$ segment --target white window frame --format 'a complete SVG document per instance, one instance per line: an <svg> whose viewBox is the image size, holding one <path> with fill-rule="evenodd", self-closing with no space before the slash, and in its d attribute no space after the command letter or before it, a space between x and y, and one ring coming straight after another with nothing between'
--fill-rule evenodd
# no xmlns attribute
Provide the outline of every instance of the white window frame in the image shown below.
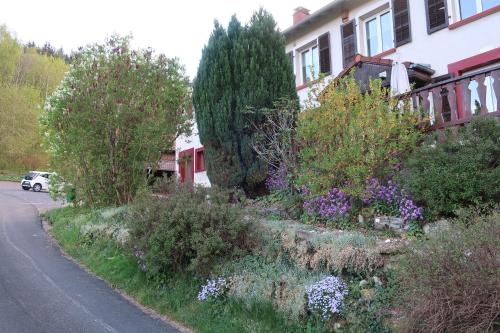
<svg viewBox="0 0 500 333"><path fill-rule="evenodd" d="M483 7L482 0L474 0L476 5L477 10L475 14L474 14L471 16L476 15L484 11ZM456 8L458 8L458 14L459 20L462 20L467 18L462 17L461 3L460 0L455 0ZM471 17L470 15L469 17Z"/></svg>
<svg viewBox="0 0 500 333"><path fill-rule="evenodd" d="M387 8L363 19L364 39L364 45L366 52L367 56L374 56L395 47L394 44L393 18L393 17L391 8ZM380 48L380 51L371 55L369 54L368 33L367 23L375 19L377 22L377 36L378 40L377 41ZM382 36L381 21L380 17L385 14L389 14L390 25L391 29L390 30L390 34L391 46L385 50L383 50L383 41Z"/></svg>
<svg viewBox="0 0 500 333"><path fill-rule="evenodd" d="M300 63L300 72L302 84L306 84L309 82L316 80L319 76L319 46L317 43L313 43L307 47L302 49L299 51ZM311 71L311 76L310 80L307 80L307 78L304 74L304 71L303 73L305 67L303 61L304 58L303 55L306 52L311 52L312 66L314 66L314 59L312 58L313 54L313 49L317 49L317 54L318 60L317 58L318 67L315 72Z"/></svg>

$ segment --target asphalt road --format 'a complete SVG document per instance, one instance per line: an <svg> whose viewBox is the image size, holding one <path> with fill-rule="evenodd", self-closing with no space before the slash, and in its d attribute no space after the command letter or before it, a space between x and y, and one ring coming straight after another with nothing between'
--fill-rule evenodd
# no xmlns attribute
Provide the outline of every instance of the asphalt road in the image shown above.
<svg viewBox="0 0 500 333"><path fill-rule="evenodd" d="M77 265L63 256L57 246L53 244L41 227L38 210L42 211L60 205L51 200L47 193L37 193L22 190L18 183L0 182L0 333L18 333L45 332L49 333L66 332L181 332L172 326L166 324L162 321L151 317L125 299L101 280L89 274Z"/></svg>

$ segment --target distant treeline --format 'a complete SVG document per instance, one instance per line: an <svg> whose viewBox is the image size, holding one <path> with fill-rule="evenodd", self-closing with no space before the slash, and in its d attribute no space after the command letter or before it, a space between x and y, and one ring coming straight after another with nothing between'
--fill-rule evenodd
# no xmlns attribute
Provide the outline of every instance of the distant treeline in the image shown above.
<svg viewBox="0 0 500 333"><path fill-rule="evenodd" d="M41 47L37 47L34 43L22 44L13 36L5 26L0 26L0 169L9 170L21 170L43 168L47 167L47 155L41 146L42 133L40 133L38 119L44 105L46 97L52 93L59 84L68 68L68 63L71 59L61 49L57 50L48 43Z"/></svg>

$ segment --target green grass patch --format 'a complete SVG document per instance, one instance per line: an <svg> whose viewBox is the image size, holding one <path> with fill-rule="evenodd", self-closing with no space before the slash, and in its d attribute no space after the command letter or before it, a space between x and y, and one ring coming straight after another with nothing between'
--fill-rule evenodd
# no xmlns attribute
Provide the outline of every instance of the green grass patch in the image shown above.
<svg viewBox="0 0 500 333"><path fill-rule="evenodd" d="M216 302L199 302L196 297L200 287L205 281L187 273L177 274L165 281L156 281L147 279L145 273L140 270L136 259L129 249L124 248L113 241L97 240L90 242L81 242L79 237L80 229L83 224L93 223L96 219L103 218L102 214L88 209L67 207L46 212L45 217L53 226L52 233L66 252L83 264L96 274L136 299L142 304L151 308L199 332L320 332L314 325L289 319L286 315L276 310L271 303L259 302L251 304L230 298Z"/></svg>
<svg viewBox="0 0 500 333"><path fill-rule="evenodd" d="M0 181L21 181L22 177L23 179L23 175L21 172L17 171L0 170Z"/></svg>

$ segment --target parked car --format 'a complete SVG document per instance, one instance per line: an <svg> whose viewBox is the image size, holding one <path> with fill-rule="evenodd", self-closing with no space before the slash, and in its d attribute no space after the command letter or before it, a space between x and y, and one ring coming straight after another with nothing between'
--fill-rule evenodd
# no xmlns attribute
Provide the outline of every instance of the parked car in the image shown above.
<svg viewBox="0 0 500 333"><path fill-rule="evenodd" d="M37 171L29 171L25 176L21 182L22 189L25 190L33 189L34 192L38 192L42 190L48 190L49 186L49 178L53 174L49 172Z"/></svg>

